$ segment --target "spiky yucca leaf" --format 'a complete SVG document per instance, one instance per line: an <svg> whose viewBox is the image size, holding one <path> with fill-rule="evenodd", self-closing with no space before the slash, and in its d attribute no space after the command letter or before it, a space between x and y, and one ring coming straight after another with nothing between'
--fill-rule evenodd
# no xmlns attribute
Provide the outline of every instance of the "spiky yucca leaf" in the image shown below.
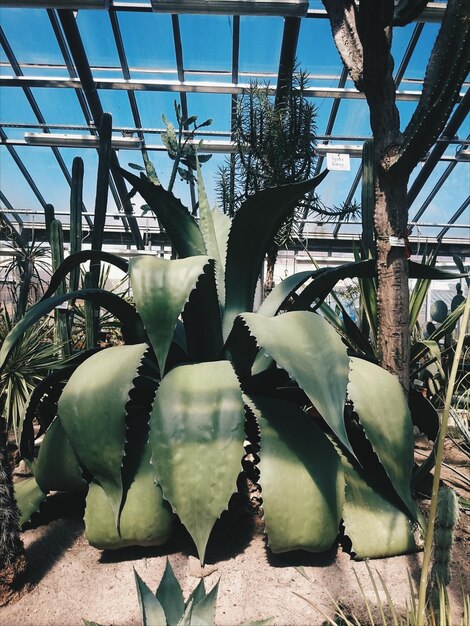
<svg viewBox="0 0 470 626"><path fill-rule="evenodd" d="M3 414L6 429L13 428L16 440L19 443L23 426L23 421L30 396L36 386L58 362L58 345L51 340L51 327L48 319L30 326L23 334L19 335L16 344L12 347L9 360L1 370L0 375L0 394L3 398L4 403ZM12 333L14 328L12 321L6 310L2 309L0 313L0 342L3 349Z"/></svg>

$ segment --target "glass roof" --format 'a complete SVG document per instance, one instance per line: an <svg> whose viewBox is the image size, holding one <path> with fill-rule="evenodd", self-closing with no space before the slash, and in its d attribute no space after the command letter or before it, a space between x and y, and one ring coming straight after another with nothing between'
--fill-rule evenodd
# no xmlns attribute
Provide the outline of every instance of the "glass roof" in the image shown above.
<svg viewBox="0 0 470 626"><path fill-rule="evenodd" d="M112 114L115 137L128 133L143 138L163 184L168 183L172 164L161 145L162 113L174 122L174 101L191 115L214 119L205 138L216 142L217 149L211 160L202 167L210 202L216 203L215 179L218 167L223 164L230 138L232 99L256 79L270 84L274 95L282 56L282 43L285 38L301 69L310 73L309 94L317 110L319 166L325 167L324 151L338 145L338 152L351 152L350 171L331 171L318 191L325 206L340 206L346 199L360 201L360 146L370 134L367 104L344 73L321 1L310 1L308 14L302 18L152 13L149 0L111 3L109 10L77 10L72 27L66 28L61 16L72 11L49 9L1 8L0 13L2 55L0 61L0 142L1 210L15 226L33 222L38 229L44 222L44 205L51 202L66 224L68 212L72 159L81 155L85 164L84 204L89 214L93 212L97 156L94 148L27 146L24 137L25 132L49 134L95 134L97 104ZM468 149L470 129L468 116L424 180L419 165L410 178L411 201L409 216L415 239L435 241L439 235L445 244L463 246L469 243L470 161L457 155L459 149ZM424 20L394 30L393 52L395 60L398 105L403 129L413 112L421 90L425 67L440 24ZM306 238L320 232L333 248L336 242L359 236L360 224L327 223L320 227L313 217L302 229ZM113 229L124 232L123 199L112 185L109 208ZM119 150L119 165L144 164L140 150ZM285 36L291 20L300 20L298 41L291 41ZM178 180L174 192L190 205L188 184ZM148 229L149 217L141 217L139 199L132 200L141 230ZM441 233L449 221L453 226ZM468 81L460 91L468 91Z"/></svg>

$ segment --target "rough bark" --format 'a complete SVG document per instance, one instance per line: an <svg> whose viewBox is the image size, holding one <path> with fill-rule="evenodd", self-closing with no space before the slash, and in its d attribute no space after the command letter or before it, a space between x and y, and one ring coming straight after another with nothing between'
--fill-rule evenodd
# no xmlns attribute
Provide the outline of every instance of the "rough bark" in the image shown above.
<svg viewBox="0 0 470 626"><path fill-rule="evenodd" d="M377 305L379 321L378 342L382 366L397 375L404 390L408 391L409 381L409 359L410 351L408 267L404 246L392 245L390 237L395 237L403 241L407 226L406 196L407 188L407 179L398 180L395 176L391 176L382 169L376 178L375 191L375 210L374 219L376 234L377 266L378 285L377 294Z"/></svg>
<svg viewBox="0 0 470 626"><path fill-rule="evenodd" d="M14 497L11 466L7 455L6 438L4 431L4 425L0 422L0 606L13 600L21 587L26 569L26 559L23 544L20 537L19 518L19 511Z"/></svg>
<svg viewBox="0 0 470 626"><path fill-rule="evenodd" d="M408 314L409 309L408 270L403 247L393 246L390 238L394 237L403 241L407 234L407 220L408 214L406 200L407 176L390 174L390 167L395 161L403 140L400 130L399 114L395 102L395 86L393 78L393 59L390 53L392 40L393 0L362 0L358 5L348 0L324 0L329 15L336 45L358 89L364 92L369 106L371 127L374 139L374 165L376 173L375 188L374 217L377 245L377 264L378 286L377 291L378 327L378 344L382 366L398 376L403 387L407 392L409 383L409 355L410 345Z"/></svg>

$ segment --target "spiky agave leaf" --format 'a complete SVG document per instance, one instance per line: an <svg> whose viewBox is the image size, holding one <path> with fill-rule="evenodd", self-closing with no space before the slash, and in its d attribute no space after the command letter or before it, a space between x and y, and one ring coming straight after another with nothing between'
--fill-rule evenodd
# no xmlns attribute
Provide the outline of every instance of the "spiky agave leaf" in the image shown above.
<svg viewBox="0 0 470 626"><path fill-rule="evenodd" d="M294 209L298 199L311 191L322 182L328 172L327 170L308 181L270 188L249 197L238 210L232 222L228 243L225 279L226 289L226 305L224 323L224 340L228 337L237 315L245 311L251 311L257 282L266 252L282 222Z"/></svg>
<svg viewBox="0 0 470 626"><path fill-rule="evenodd" d="M6 361L14 347L21 338L25 331L44 316L51 312L54 308L70 299L79 299L90 300L112 312L121 322L123 334L128 343L136 343L146 339L141 320L134 307L118 296L110 292L99 289L88 288L58 296L54 296L33 306L9 333L3 342L0 351L0 372L4 367Z"/></svg>
<svg viewBox="0 0 470 626"><path fill-rule="evenodd" d="M218 298L223 311L225 303L225 280L224 275L228 238L231 225L231 220L227 216L222 214L216 209L210 210L208 199L205 190L199 161L197 161L197 176L199 203L200 223L201 232L207 249L207 253L215 262L215 270Z"/></svg>
<svg viewBox="0 0 470 626"><path fill-rule="evenodd" d="M345 533L352 541L352 551L357 559L374 558L383 558L419 550L414 536L415 526L408 516L386 497L379 493L376 488L370 485L364 472L359 472L342 455L342 462L346 480L345 501L342 514L345 527Z"/></svg>
<svg viewBox="0 0 470 626"><path fill-rule="evenodd" d="M344 479L339 456L320 428L297 406L287 401L257 396L248 399L248 405L254 413L260 427L260 484L262 489L263 507L269 548L276 553L300 549L315 552L320 552L329 549L337 537L344 497Z"/></svg>
<svg viewBox="0 0 470 626"><path fill-rule="evenodd" d="M297 311L286 313L280 316L271 318L258 314L246 313L241 316L259 345L300 386L342 444L354 455L346 431L343 414L349 368L349 358L340 337L324 319L312 312Z"/></svg>
<svg viewBox="0 0 470 626"><path fill-rule="evenodd" d="M84 250L79 252L69 255L58 267L50 279L48 288L44 293L41 300L45 300L54 294L61 283L68 274L72 275L74 271L78 270L81 264L90 261L104 261L116 267L126 274L128 270L128 262L124 259L118 256L104 251L88 250ZM72 281L72 276L70 280Z"/></svg>
<svg viewBox="0 0 470 626"><path fill-rule="evenodd" d="M411 479L413 467L413 427L407 402L398 379L377 365L358 358L350 358L348 395L353 404L367 438L370 442L395 490L412 518L416 519L416 505L411 494Z"/></svg>
<svg viewBox="0 0 470 626"><path fill-rule="evenodd" d="M148 626L159 625L166 626L167 622L165 613L159 601L139 575L134 568L134 574L137 590L142 621L142 626Z"/></svg>
<svg viewBox="0 0 470 626"><path fill-rule="evenodd" d="M167 623L171 626L178 625L185 609L185 604L183 594L179 583L174 573L169 560L167 556L164 573L156 591L156 597L164 610L167 619Z"/></svg>
<svg viewBox="0 0 470 626"><path fill-rule="evenodd" d="M142 318L154 350L160 370L163 376L166 361L178 319L189 299L191 294L209 262L209 256L200 256L175 260L168 260L146 255L133 258L130 264L130 277L133 293L137 307Z"/></svg>
<svg viewBox="0 0 470 626"><path fill-rule="evenodd" d="M206 548L210 533L215 522L226 508L231 495L236 489L236 479L241 470L244 436L244 408L239 382L229 361L217 361L176 367L164 376L157 392L150 423L150 441L152 448L152 461L156 468L157 478L165 496L195 541L200 560L204 562Z"/></svg>
<svg viewBox="0 0 470 626"><path fill-rule="evenodd" d="M114 515L116 527L118 526L123 490L121 471L121 465L124 454L126 405L128 401L128 394L143 356L147 348L146 344L108 348L92 356L73 373L64 390L59 401L58 412L65 431L81 463L105 491Z"/></svg>
<svg viewBox="0 0 470 626"><path fill-rule="evenodd" d="M21 527L30 520L32 515L39 510L40 505L46 499L46 494L38 485L34 477L31 477L14 484L14 494L20 513L20 520L19 525Z"/></svg>
<svg viewBox="0 0 470 626"><path fill-rule="evenodd" d="M204 255L207 253L201 233L195 220L184 205L173 194L162 187L155 185L145 178L140 178L120 168L121 174L127 179L146 201L155 214L170 238L180 258L191 256Z"/></svg>

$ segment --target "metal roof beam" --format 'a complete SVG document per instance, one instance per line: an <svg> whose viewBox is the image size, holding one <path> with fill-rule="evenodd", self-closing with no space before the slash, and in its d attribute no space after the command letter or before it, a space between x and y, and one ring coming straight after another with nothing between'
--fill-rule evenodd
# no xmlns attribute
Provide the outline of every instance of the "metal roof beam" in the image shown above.
<svg viewBox="0 0 470 626"><path fill-rule="evenodd" d="M4 128L0 128L0 137L1 143L5 145L7 149L10 154L26 180L31 189L43 208L44 209L48 204L42 195L21 159L13 146L8 144L7 141L8 139L3 129Z"/></svg>
<svg viewBox="0 0 470 626"><path fill-rule="evenodd" d="M7 211L0 209L0 214L7 227L11 230L12 237L14 238L16 242L20 243L23 241L21 233L22 233L23 221L20 216L15 210L9 201L0 189L0 200L4 205ZM15 226L7 216L5 212L9 212L14 218L18 224L20 230L17 230Z"/></svg>
<svg viewBox="0 0 470 626"><path fill-rule="evenodd" d="M439 242L443 237L450 228L450 225L454 224L470 205L470 196L469 195L459 208L449 220L447 225L440 231L436 237Z"/></svg>
<svg viewBox="0 0 470 626"><path fill-rule="evenodd" d="M138 91L161 91L193 93L235 94L240 95L246 93L250 87L248 83L227 83L207 81L182 81L178 80L166 81L149 79L143 80L130 80L114 78L100 78L93 82L95 89ZM80 89L84 87L78 78L69 78L22 76L0 76L0 85L6 87L21 87L28 86L34 88L65 88ZM353 88L307 87L304 91L305 97L316 98L340 98L365 100L365 94ZM396 90L396 101L418 102L422 94L422 90ZM276 86L271 84L268 88L268 93L275 96ZM459 97L464 98L466 93L462 92Z"/></svg>
<svg viewBox="0 0 470 626"><path fill-rule="evenodd" d="M121 70L124 78L127 80L131 79L131 76L128 64L120 28L117 16L114 11L110 11L109 16L116 46L121 65ZM137 128L141 128L142 124L139 110L134 92L129 91L128 93L129 103L133 117L134 123ZM144 136L141 131L137 131L140 139L144 140Z"/></svg>
<svg viewBox="0 0 470 626"><path fill-rule="evenodd" d="M413 218L413 223L420 219L423 214L434 198L457 164L457 161L456 161L449 164L444 172L436 183L431 191L425 200L422 205Z"/></svg>
<svg viewBox="0 0 470 626"><path fill-rule="evenodd" d="M177 65L177 73L179 81L184 82L184 71L183 50L179 20L179 16L175 14L171 14L175 54ZM180 98L181 112L184 119L189 117L186 93L180 92ZM192 210L192 213L195 214L197 209L196 195L193 180L190 180L189 185ZM185 130L189 130L187 125L184 125Z"/></svg>
<svg viewBox="0 0 470 626"><path fill-rule="evenodd" d="M439 2L430 2L421 14L415 20L419 22L440 22L442 19L446 5ZM133 2L113 0L113 10L120 11L140 12L151 13L153 9L149 3L139 2ZM328 19L328 17L325 9L308 9L307 13L305 17L312 19ZM257 15L254 10L254 15Z"/></svg>
<svg viewBox="0 0 470 626"><path fill-rule="evenodd" d="M408 207L411 207L413 203L437 164L441 160L447 145L445 141L436 143L408 191L407 198ZM461 125L468 115L470 108L470 88L465 94L463 98L458 105L443 131L441 135L441 139L452 138L456 135Z"/></svg>
<svg viewBox="0 0 470 626"><path fill-rule="evenodd" d="M23 221L20 216L15 210L2 191L0 189L0 199L8 210L9 213L11 213L17 222L21 233L22 224L23 226Z"/></svg>
<svg viewBox="0 0 470 626"><path fill-rule="evenodd" d="M92 114L95 126L99 127L103 113L103 109L97 92L97 88L90 69L85 51L73 12L69 10L59 10L58 15L80 79L80 82ZM138 249L143 249L144 245L138 224L133 215L133 209L129 199L126 184L119 170L120 165L115 151L111 150L111 164L112 174L135 244Z"/></svg>
<svg viewBox="0 0 470 626"><path fill-rule="evenodd" d="M17 76L22 76L23 74L22 70L6 37L0 25L0 41L3 48L13 70ZM30 88L28 87L23 87L24 94L38 122L43 125L43 132L48 133L50 132L46 125L46 121L34 96ZM71 186L72 182L70 173L57 147L51 146L52 152L65 178L68 185ZM87 212L86 207L82 201L82 212Z"/></svg>
<svg viewBox="0 0 470 626"><path fill-rule="evenodd" d="M414 28L399 67L395 75L394 81L397 89L403 79L405 73L424 27L424 23L418 23Z"/></svg>

